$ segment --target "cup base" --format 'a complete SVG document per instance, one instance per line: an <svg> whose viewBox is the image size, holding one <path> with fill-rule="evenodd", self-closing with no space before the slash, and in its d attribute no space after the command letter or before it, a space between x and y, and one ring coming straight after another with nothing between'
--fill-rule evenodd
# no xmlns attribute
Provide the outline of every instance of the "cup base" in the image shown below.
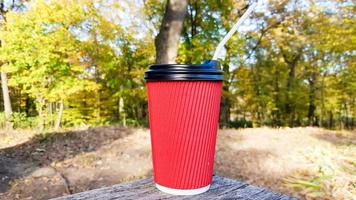
<svg viewBox="0 0 356 200"><path fill-rule="evenodd" d="M178 189L170 188L160 185L156 183L156 188L163 192L174 195L195 195L203 193L209 190L210 186L210 184L207 186L201 188L193 189Z"/></svg>

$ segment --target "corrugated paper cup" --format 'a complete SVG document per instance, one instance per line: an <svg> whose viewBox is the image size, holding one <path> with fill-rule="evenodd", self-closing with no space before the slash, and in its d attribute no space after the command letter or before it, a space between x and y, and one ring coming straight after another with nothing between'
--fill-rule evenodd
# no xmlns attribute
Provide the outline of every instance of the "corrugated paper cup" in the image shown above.
<svg viewBox="0 0 356 200"><path fill-rule="evenodd" d="M175 64L155 65L151 65L149 69L145 74L145 78L147 82L149 117L149 122L151 134L152 154L154 173L154 178L157 188L164 192L176 195L191 195L203 193L209 189L212 179L214 159L220 104L223 74L216 61L207 61L200 65L179 65Z"/></svg>

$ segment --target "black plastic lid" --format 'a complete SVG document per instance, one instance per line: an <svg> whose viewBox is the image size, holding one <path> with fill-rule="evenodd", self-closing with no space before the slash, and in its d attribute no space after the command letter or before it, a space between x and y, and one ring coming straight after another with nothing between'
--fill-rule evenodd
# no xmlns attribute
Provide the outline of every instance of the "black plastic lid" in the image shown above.
<svg viewBox="0 0 356 200"><path fill-rule="evenodd" d="M219 69L219 65L218 61L212 60L208 60L203 62L203 64L159 64L151 65L148 71L145 72L145 77L146 81L151 81L170 80L174 81L179 80L196 80L219 81L223 81L223 71Z"/></svg>

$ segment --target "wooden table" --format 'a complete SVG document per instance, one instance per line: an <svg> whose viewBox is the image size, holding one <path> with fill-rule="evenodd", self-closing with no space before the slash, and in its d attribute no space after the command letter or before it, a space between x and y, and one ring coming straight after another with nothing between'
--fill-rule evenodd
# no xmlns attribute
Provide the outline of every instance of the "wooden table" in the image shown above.
<svg viewBox="0 0 356 200"><path fill-rule="evenodd" d="M191 196L175 196L163 193L156 189L152 178L145 179L98 189L56 198L56 200L85 200L89 199L92 200L135 199L200 199L229 199L252 200L297 200L297 198L290 197L282 194L276 193L268 189L254 186L238 181L218 176L213 176L213 182L209 191L202 194Z"/></svg>

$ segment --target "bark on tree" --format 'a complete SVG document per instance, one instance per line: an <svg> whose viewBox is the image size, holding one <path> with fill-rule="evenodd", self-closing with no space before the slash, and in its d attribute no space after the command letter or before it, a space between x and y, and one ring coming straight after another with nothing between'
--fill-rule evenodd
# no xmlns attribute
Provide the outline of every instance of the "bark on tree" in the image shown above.
<svg viewBox="0 0 356 200"><path fill-rule="evenodd" d="M64 108L64 103L62 99L60 102L59 110L56 121L55 126L55 130L58 130L60 127L61 122L63 114Z"/></svg>
<svg viewBox="0 0 356 200"><path fill-rule="evenodd" d="M156 53L156 64L170 64L174 63L177 56L178 47L180 35L183 27L183 23L186 16L188 0L168 0L160 29L158 34L155 39Z"/></svg>
<svg viewBox="0 0 356 200"><path fill-rule="evenodd" d="M279 80L280 72L279 70L275 70L274 75L275 76L274 81L274 94L275 92L274 99L275 105L279 108L280 104L280 96ZM273 124L278 127L283 125L282 122L280 109L275 109L272 112L274 116L273 117Z"/></svg>
<svg viewBox="0 0 356 200"><path fill-rule="evenodd" d="M325 81L326 73L323 73L322 78L320 91L321 97L320 96L321 100L321 105L320 116L320 120L319 125L322 127L327 126L324 124L325 108L325 96L324 98L325 94L324 95L325 91Z"/></svg>
<svg viewBox="0 0 356 200"><path fill-rule="evenodd" d="M6 128L7 130L11 130L13 128L13 124L11 119L12 113L12 109L11 102L9 94L8 84L7 75L5 72L1 72L1 84L3 95L4 109L6 120Z"/></svg>
<svg viewBox="0 0 356 200"><path fill-rule="evenodd" d="M13 124L11 118L12 114L12 110L11 101L9 93L8 84L7 73L5 72L1 72L1 84L3 95L4 110L5 114L6 122L6 129L9 130L13 129ZM4 0L1 0L0 3L0 14L2 19L1 20L6 23L6 16L7 10L5 9L5 5ZM0 48L2 45L2 41L0 41ZM4 64L1 62L0 66L2 66ZM14 5L14 1L13 3L12 7Z"/></svg>
<svg viewBox="0 0 356 200"><path fill-rule="evenodd" d="M316 89L315 85L317 73L313 73L311 79L309 81L309 100L308 117L308 122L309 126L311 126L315 125L315 119L314 121L315 116L316 104L315 106L316 93Z"/></svg>
<svg viewBox="0 0 356 200"><path fill-rule="evenodd" d="M220 120L219 118L220 123L219 123L221 127L225 127L223 128L229 127L230 118L231 112L231 101L229 97L223 94L221 99L221 103ZM228 94L229 92L229 88L230 84L228 80L224 80L223 89L222 87L223 93ZM223 64L223 71L225 72L226 76L230 76L229 69L230 68L228 64Z"/></svg>
<svg viewBox="0 0 356 200"><path fill-rule="evenodd" d="M352 101L350 110L351 112L351 122L350 129L353 130L354 128L354 118L355 114L354 113L355 109L354 107L356 104L356 98L354 97L353 96L351 103Z"/></svg>
<svg viewBox="0 0 356 200"><path fill-rule="evenodd" d="M328 127L329 129L333 128L334 124L333 116L333 112L331 111L329 111L329 120Z"/></svg>
<svg viewBox="0 0 356 200"><path fill-rule="evenodd" d="M288 116L288 123L289 127L293 127L294 126L295 116L294 107L295 107L292 101L291 100L291 94L295 77L295 70L297 63L301 57L302 53L301 49L299 49L297 54L290 59L288 57L285 53L285 52L282 51L282 55L284 59L284 60L289 66L289 71L286 88L287 92L286 99L285 107L286 113Z"/></svg>
<svg viewBox="0 0 356 200"><path fill-rule="evenodd" d="M191 2L191 0L187 7L188 12L187 13L188 24L190 24L190 26L183 26L182 34L184 37L188 45L187 46L191 49L195 48L194 47L194 45L192 42L193 39L198 32L197 29L200 25L201 27L201 17L201 10L198 2L197 1ZM188 63L192 63L193 55L185 55L187 56L186 61Z"/></svg>
<svg viewBox="0 0 356 200"><path fill-rule="evenodd" d="M53 117L53 107L55 107L52 102L49 102L48 105L48 110L50 117L51 121L51 125L55 126L55 122L52 121Z"/></svg>
<svg viewBox="0 0 356 200"><path fill-rule="evenodd" d="M38 111L39 121L38 128L39 132L43 132L45 127L45 123L44 114L44 108L43 108L45 104L45 99L41 95L38 99L38 105L36 106Z"/></svg>

